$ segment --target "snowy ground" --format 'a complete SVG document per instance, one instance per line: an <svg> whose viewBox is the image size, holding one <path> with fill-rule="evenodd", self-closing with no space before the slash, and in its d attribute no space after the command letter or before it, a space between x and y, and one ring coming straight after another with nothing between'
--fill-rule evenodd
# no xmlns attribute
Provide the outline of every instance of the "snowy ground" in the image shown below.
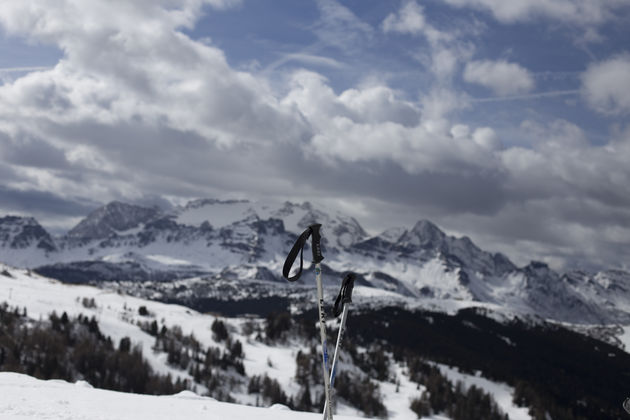
<svg viewBox="0 0 630 420"><path fill-rule="evenodd" d="M150 321L154 319L169 326L179 325L185 334L193 333L200 342L207 346L224 346L213 339L210 327L216 316L199 313L183 306L166 304L132 297L89 286L67 285L20 269L16 269L0 264L0 272L7 271L11 276L0 275L0 302L27 309L29 318L44 319L53 311L75 316L80 313L97 318L102 332L117 342L124 336L130 337L133 343L142 345L144 355L156 371L190 379L188 373L169 366L166 362L166 354L153 352L154 338L144 332L136 325L136 321ZM268 413L273 413L275 419L282 419L284 415L275 411L250 408L227 409L231 417L214 416L226 407L234 407L190 394L177 397L158 397L131 395L99 390L94 390L56 381L38 381L23 375L0 374L0 419L29 419L62 418L71 420L80 419L141 419L149 416L154 420L184 418L192 420L198 417L222 419L259 418L263 420ZM270 346L243 335L241 325L252 320L233 318L224 319L232 337L241 341L245 355L244 366L248 376L266 373L278 381L287 394L295 395L299 388L294 378L296 367L295 361L298 350L308 350L295 341L282 346ZM400 385L388 382L379 382L389 420L414 420L418 417L408 408L412 399L419 397L421 391L416 384L410 381L403 366L393 365ZM474 384L492 395L503 410L514 420L529 420L526 410L515 406L511 403L513 390L505 384L497 384L480 377L464 375L451 368L439 366L452 381L462 380L467 387ZM337 410L341 417L361 415L356 409L338 401ZM254 404L253 396L243 393L232 393L240 404ZM144 305L154 317L150 318L140 316L137 309ZM82 303L83 298L95 300L96 308L86 308ZM310 414L298 414L294 412L285 418L317 418ZM445 419L438 415L427 419ZM59 413L70 413L67 417Z"/></svg>
<svg viewBox="0 0 630 420"><path fill-rule="evenodd" d="M626 326L622 328L624 331L622 335L618 336L618 337L621 341L623 344L626 351L626 352L630 352L630 326Z"/></svg>
<svg viewBox="0 0 630 420"><path fill-rule="evenodd" d="M310 420L321 419L321 414L289 411L286 407L276 406L269 408L259 408L235 404L218 402L212 398L200 397L189 391L170 396L152 396L117 392L90 388L84 381L74 384L59 380L43 381L25 375L5 372L0 374L0 417L4 420L41 420L45 419L82 420L250 420ZM357 417L335 416L338 420L351 420Z"/></svg>
<svg viewBox="0 0 630 420"><path fill-rule="evenodd" d="M155 319L169 327L180 325L185 335L192 333L203 345L223 347L223 343L215 342L210 327L216 316L203 314L182 306L151 301L120 294L112 290L105 290L90 286L64 284L21 269L16 269L0 264L0 272L6 270L12 277L0 275L0 302L6 302L13 306L26 307L29 317L36 319L45 319L53 310L60 314L65 311L70 317L81 313L88 316L96 316L102 333L113 338L115 343L125 336L130 337L133 343L142 345L144 356L155 370L162 373L171 373L173 378L192 379L187 372L173 368L166 364L166 353L155 353L152 349L155 339L140 329L135 322ZM241 334L241 325L252 320L235 318L221 318L227 325L233 338L242 341L245 356L244 363L246 374L250 376L266 373L278 381L287 395L295 395L299 389L294 377L296 368L295 360L298 350L307 351L300 344L291 342L284 346L269 346ZM381 387L390 420L414 420L418 417L409 409L410 401L420 394L416 387L403 377L403 385L396 394L393 384L382 382ZM337 412L344 415L361 415L356 409L338 400ZM232 392L233 397L240 403L253 405L256 398L245 393ZM154 316L150 318L140 316L137 309L143 305ZM95 300L96 308L87 308L81 303L84 298Z"/></svg>
<svg viewBox="0 0 630 420"><path fill-rule="evenodd" d="M461 381L466 389L472 386L479 388L491 395L497 404L504 413L508 414L510 420L532 420L527 408L516 406L513 402L513 397L514 389L506 384L494 382L477 375L470 375L461 373L458 369L443 365L437 365L441 373L454 383Z"/></svg>

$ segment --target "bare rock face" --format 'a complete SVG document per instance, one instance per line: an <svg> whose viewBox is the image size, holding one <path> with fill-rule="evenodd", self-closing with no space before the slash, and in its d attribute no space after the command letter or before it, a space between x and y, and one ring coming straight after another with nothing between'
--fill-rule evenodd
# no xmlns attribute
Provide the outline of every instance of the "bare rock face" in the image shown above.
<svg viewBox="0 0 630 420"><path fill-rule="evenodd" d="M76 226L68 232L68 237L73 239L86 240L104 239L112 235L134 228L138 227L142 224L156 219L161 213L159 209L142 207L115 201L97 209L91 213Z"/></svg>
<svg viewBox="0 0 630 420"><path fill-rule="evenodd" d="M49 234L34 218L30 217L7 216L0 218L0 247L8 248L16 250L20 249L35 248L47 252L52 252L58 249L55 242Z"/></svg>

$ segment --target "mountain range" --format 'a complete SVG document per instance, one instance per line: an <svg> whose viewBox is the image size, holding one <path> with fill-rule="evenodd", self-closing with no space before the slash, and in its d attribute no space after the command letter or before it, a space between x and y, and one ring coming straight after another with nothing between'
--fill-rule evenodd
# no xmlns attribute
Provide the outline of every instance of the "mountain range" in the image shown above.
<svg viewBox="0 0 630 420"><path fill-rule="evenodd" d="M308 269L297 284L288 284L280 275L286 254L299 234L312 223L321 223L324 255L323 269L327 295L332 299L343 273L351 270L359 274L355 301L360 305L397 304L450 310L473 305L512 315L526 315L575 324L630 324L630 273L620 270L556 272L544 263L534 261L520 268L503 254L483 251L470 238L449 236L429 220L420 220L412 227L395 227L374 236L368 234L354 217L310 203L201 199L170 210L113 202L94 210L64 235L53 236L32 217L7 216L0 218L0 261L15 267L28 268L68 283L109 284L134 294L159 300L180 302L199 309L212 302L275 299L284 303L312 301L312 275Z"/></svg>

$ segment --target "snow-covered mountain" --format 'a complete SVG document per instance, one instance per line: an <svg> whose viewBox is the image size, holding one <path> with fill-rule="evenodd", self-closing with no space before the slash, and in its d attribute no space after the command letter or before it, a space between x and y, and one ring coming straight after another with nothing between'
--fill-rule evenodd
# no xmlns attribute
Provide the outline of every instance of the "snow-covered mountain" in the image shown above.
<svg viewBox="0 0 630 420"><path fill-rule="evenodd" d="M309 225L315 222L322 223L325 279L329 288L337 285L344 271L353 271L359 273L359 285L365 287L371 304L394 299L407 304L425 304L429 306L468 305L502 308L513 313L532 314L564 322L597 324L630 323L630 273L619 271L556 273L543 263L533 262L524 267L517 267L504 254L487 252L476 246L470 238L449 236L429 220L421 220L412 228L396 227L371 237L355 219L336 211L307 203L297 204L286 202L205 199L194 201L168 212L116 202L95 210L64 236L53 238L32 218L9 216L0 219L0 260L15 266L30 268L67 282L86 283L117 281L130 292L159 299L189 302L193 298L223 299L268 296L286 296L300 291L300 285L311 285L311 273L307 272L298 285L288 285L281 277L281 268L287 253L297 236Z"/></svg>

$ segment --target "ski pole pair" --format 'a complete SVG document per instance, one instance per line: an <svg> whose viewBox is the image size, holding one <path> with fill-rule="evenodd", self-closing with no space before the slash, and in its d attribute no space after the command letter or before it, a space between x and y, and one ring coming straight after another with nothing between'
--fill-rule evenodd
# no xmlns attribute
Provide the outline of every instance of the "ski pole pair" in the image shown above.
<svg viewBox="0 0 630 420"><path fill-rule="evenodd" d="M311 247L315 266L320 333L322 352L325 401L324 412L324 420L333 420L331 405L332 387L334 383L338 351L345 327L345 323L347 316L347 303L351 303L351 296L354 280L354 275L350 274L344 279L340 293L336 300L334 312L336 317L342 312L342 317L341 324L334 354L332 367L329 378L326 326L326 320L324 308L322 279L321 276L321 262L324 258L321 251L321 237L320 232L321 224L313 224L306 229L297 239L286 260L283 267L283 276L291 282L296 281L300 278L303 267L303 249L309 237L312 237ZM294 276L289 276L291 268L297 256L300 252L300 266L298 271ZM339 310L339 304L343 304L343 311Z"/></svg>

